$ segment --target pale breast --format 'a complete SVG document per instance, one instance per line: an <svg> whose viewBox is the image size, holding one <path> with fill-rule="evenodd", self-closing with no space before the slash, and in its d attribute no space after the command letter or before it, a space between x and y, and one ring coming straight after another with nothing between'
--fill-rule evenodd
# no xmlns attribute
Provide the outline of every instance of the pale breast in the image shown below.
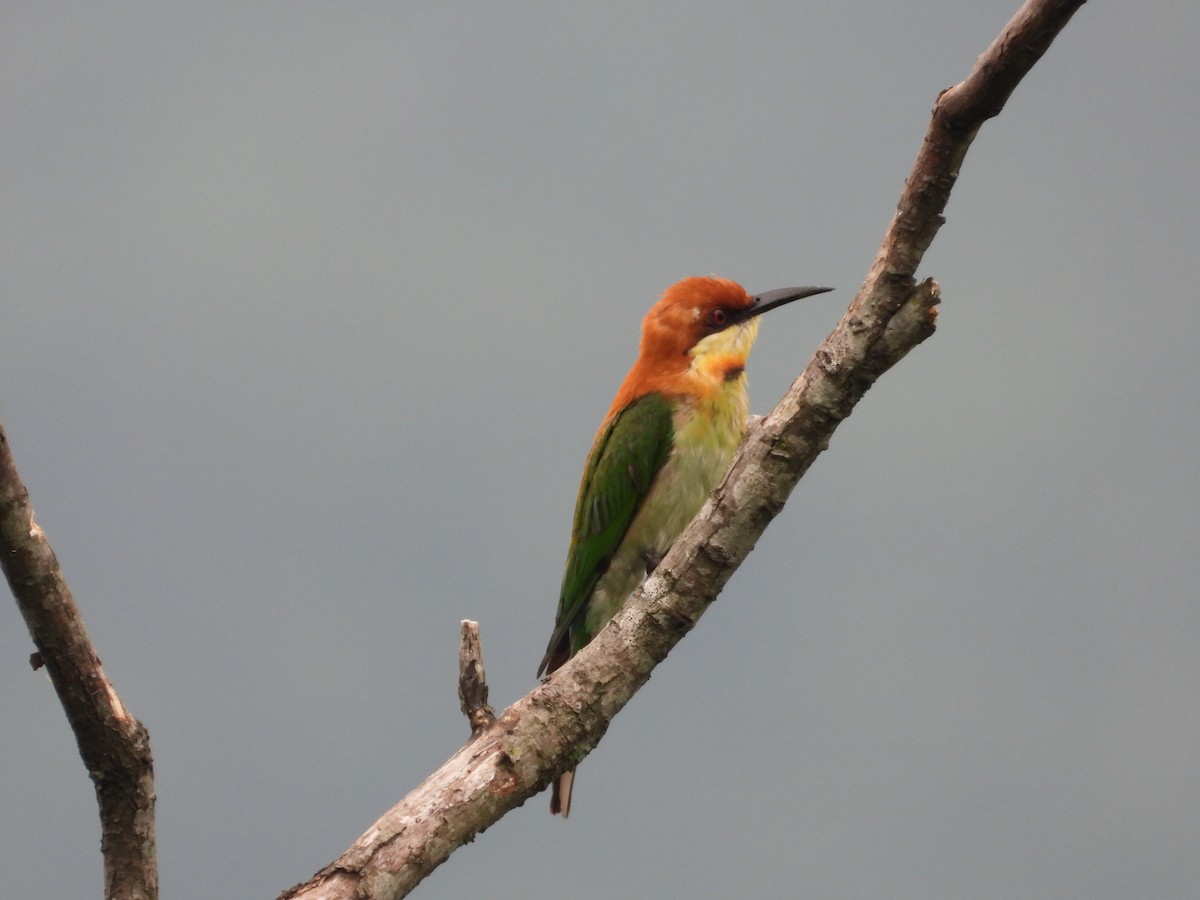
<svg viewBox="0 0 1200 900"><path fill-rule="evenodd" d="M699 510L725 473L743 433L748 405L742 377L728 383L718 402L704 401L694 406L680 407L674 418L675 438L672 450L592 596L587 615L589 627L597 630L613 615L646 576L648 560L661 558Z"/></svg>

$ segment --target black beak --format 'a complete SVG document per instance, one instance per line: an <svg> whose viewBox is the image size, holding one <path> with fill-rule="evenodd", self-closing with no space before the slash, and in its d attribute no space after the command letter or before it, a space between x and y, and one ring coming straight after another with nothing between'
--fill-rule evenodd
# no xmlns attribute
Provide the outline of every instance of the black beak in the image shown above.
<svg viewBox="0 0 1200 900"><path fill-rule="evenodd" d="M751 296L753 305L743 312L743 320L757 316L765 312L796 300L833 290L828 287L810 287L794 287L778 289Z"/></svg>

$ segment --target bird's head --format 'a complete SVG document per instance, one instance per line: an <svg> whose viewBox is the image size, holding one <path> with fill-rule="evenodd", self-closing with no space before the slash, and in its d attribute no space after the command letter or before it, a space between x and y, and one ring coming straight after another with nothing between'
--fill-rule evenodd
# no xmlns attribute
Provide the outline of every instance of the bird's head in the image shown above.
<svg viewBox="0 0 1200 900"><path fill-rule="evenodd" d="M786 288L752 296L739 284L731 280L710 276L687 278L667 288L644 319L639 357L647 361L652 359L668 366L684 363L693 367L707 360L721 360L725 366L742 366L757 335L760 314L794 300L831 290L823 287Z"/></svg>

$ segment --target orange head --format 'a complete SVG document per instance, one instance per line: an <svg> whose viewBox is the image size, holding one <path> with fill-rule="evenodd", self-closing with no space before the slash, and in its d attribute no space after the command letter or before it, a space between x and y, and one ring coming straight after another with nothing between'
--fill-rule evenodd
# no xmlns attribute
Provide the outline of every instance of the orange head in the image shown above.
<svg viewBox="0 0 1200 900"><path fill-rule="evenodd" d="M653 368L659 371L678 371L690 367L696 357L710 353L739 356L743 364L757 333L758 316L768 310L800 298L830 290L816 287L788 288L752 296L739 284L731 280L709 276L687 278L666 289L644 319L639 354L639 364L654 363Z"/></svg>
<svg viewBox="0 0 1200 900"><path fill-rule="evenodd" d="M728 329L753 306L754 301L742 286L731 280L715 277L689 277L667 288L643 320L641 342L639 352L640 357L660 357L665 362L686 363L687 354L706 337Z"/></svg>
<svg viewBox="0 0 1200 900"><path fill-rule="evenodd" d="M741 373L757 333L760 314L797 299L830 290L822 287L786 288L752 296L734 281L713 276L687 278L667 288L643 320L638 359L614 401L613 412L639 395L655 390L673 394L691 390L683 382L695 383L689 375L698 375L701 381L718 382Z"/></svg>

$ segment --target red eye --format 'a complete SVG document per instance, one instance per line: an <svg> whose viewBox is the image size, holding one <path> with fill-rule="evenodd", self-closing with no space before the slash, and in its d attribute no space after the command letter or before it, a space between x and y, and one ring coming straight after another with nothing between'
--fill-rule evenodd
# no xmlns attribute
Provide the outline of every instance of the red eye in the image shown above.
<svg viewBox="0 0 1200 900"><path fill-rule="evenodd" d="M723 328L728 322L728 314L723 308L715 308L708 314L708 324L716 328Z"/></svg>

